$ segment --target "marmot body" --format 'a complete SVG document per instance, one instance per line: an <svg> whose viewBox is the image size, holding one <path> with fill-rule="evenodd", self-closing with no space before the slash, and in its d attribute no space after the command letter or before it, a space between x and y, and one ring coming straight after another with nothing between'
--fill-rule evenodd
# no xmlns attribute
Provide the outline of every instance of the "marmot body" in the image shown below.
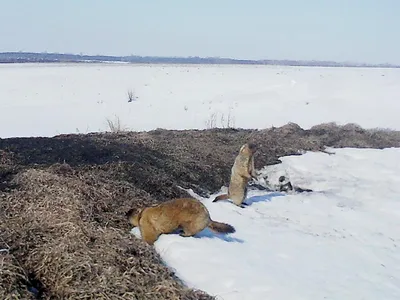
<svg viewBox="0 0 400 300"><path fill-rule="evenodd" d="M212 220L206 207L198 200L190 198L177 198L165 202L155 206L145 208L140 210L136 214L132 208L127 214L128 220L134 226L139 228L141 233L142 239L152 246L161 234L171 233L178 229L182 229L184 231L179 235L187 237L192 236L201 231L207 227L216 232L223 233L231 233L235 232L234 227L228 224L217 222Z"/></svg>
<svg viewBox="0 0 400 300"><path fill-rule="evenodd" d="M243 207L242 205L247 195L247 184L251 178L256 178L254 163L254 154L256 151L256 145L249 143L243 145L240 149L239 153L235 159L234 164L231 170L231 174L230 183L228 189L228 194L223 194L216 197L212 202L216 202L220 200L231 199L233 203L239 206Z"/></svg>

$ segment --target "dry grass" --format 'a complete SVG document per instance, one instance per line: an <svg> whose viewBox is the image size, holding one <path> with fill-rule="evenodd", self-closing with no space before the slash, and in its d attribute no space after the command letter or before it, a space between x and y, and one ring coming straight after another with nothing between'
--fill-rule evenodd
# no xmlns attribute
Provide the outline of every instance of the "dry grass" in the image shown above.
<svg viewBox="0 0 400 300"><path fill-rule="evenodd" d="M114 116L114 120L107 118L106 120L108 127L111 132L116 133L122 132L127 130L127 128L123 125L122 124L120 119L118 116Z"/></svg>
<svg viewBox="0 0 400 300"><path fill-rule="evenodd" d="M355 125L338 126L331 123L316 126L309 130L304 130L295 124L263 130L224 129L176 131L157 130L144 133L129 132L81 135L64 135L52 138L0 139L0 220L0 264L0 299L29 299L38 294L43 299L213 299L203 293L185 288L162 262L155 249L129 234L130 228L124 214L131 208L142 207L185 194L177 185L192 189L205 195L218 189L229 180L230 169L240 145L248 141L256 142L260 149L256 156L256 167L277 163L280 156L298 154L303 150L320 151L326 146L341 147L400 147L400 132L385 130L365 130Z"/></svg>
<svg viewBox="0 0 400 300"><path fill-rule="evenodd" d="M8 262L7 267L0 271L11 275L1 284L6 297L10 297L18 277L24 276L21 270L32 275L43 287L35 285L46 299L198 299L201 293L188 290L178 283L170 270L166 268L153 248L149 247L129 234L129 228L124 216L126 209L132 206L139 206L151 203L151 199L138 198L134 191L126 191L124 196L112 182L100 182L84 173L75 174L65 173L66 166L42 170L29 169L15 176L14 181L18 186L18 190L8 195L2 202L2 222L0 226L4 243L10 245L10 253L22 268ZM61 170L65 175L56 174Z"/></svg>
<svg viewBox="0 0 400 300"><path fill-rule="evenodd" d="M235 118L233 114L232 113L232 109L230 108L227 115L223 113L221 113L215 112L210 115L209 119L206 120L205 124L207 129L220 128L234 128L235 126ZM220 121L218 125L218 120Z"/></svg>
<svg viewBox="0 0 400 300"><path fill-rule="evenodd" d="M351 123L341 126L334 123L326 123L315 126L310 129L310 133L311 133L319 137L320 141L326 145L331 146L339 147L380 148L399 146L400 132L392 130L375 128L377 129L364 129L359 125Z"/></svg>
<svg viewBox="0 0 400 300"><path fill-rule="evenodd" d="M34 299L31 293L27 289L26 285L27 277L24 271L7 251L0 252L0 299L8 300L15 299Z"/></svg>
<svg viewBox="0 0 400 300"><path fill-rule="evenodd" d="M128 102L132 102L137 100L137 98L135 92L132 90L128 90L127 94L128 100Z"/></svg>
<svg viewBox="0 0 400 300"><path fill-rule="evenodd" d="M14 154L12 152L6 151L0 149L0 165L12 165L13 163L14 158Z"/></svg>

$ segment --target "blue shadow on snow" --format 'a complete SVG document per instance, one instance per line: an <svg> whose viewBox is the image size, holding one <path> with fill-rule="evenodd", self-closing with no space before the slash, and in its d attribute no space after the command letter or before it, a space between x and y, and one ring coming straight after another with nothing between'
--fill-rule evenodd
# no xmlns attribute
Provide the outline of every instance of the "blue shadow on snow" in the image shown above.
<svg viewBox="0 0 400 300"><path fill-rule="evenodd" d="M217 238L227 242L229 242L244 243L244 240L232 237L228 235L221 234L215 233L209 229L207 228L206 228L192 237L197 238L201 238L205 237L210 238Z"/></svg>
<svg viewBox="0 0 400 300"><path fill-rule="evenodd" d="M286 194L279 192L273 192L263 195L255 196L247 198L244 202L249 206L253 204L253 203L262 202L268 202L272 201L272 198L281 196L285 196Z"/></svg>
<svg viewBox="0 0 400 300"><path fill-rule="evenodd" d="M205 229L191 237L194 238L201 238L205 237L210 238L217 238L227 242L233 242L242 243L244 242L242 239L234 238L228 235L220 234L214 232L207 228L205 228ZM167 233L167 235L174 234L180 234L182 231L183 233L182 229L178 229L170 233Z"/></svg>

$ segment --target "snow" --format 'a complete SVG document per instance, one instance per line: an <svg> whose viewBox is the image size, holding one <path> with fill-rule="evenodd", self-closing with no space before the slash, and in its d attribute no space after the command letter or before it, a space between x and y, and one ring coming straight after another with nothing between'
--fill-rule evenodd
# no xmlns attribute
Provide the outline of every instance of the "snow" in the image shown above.
<svg viewBox="0 0 400 300"><path fill-rule="evenodd" d="M334 155L308 152L301 156L282 157L282 164L267 167L262 170L262 177L268 174L268 180L275 182L280 175L287 175L295 185L313 189L312 193L285 194L277 192L250 191L247 202L251 205L243 209L226 202L212 203L213 195L209 200L193 194L206 205L213 219L233 225L237 229L234 234L223 236L206 229L194 237L185 238L175 234L161 236L154 246L164 260L189 287L201 289L224 300L247 299L400 299L400 149L392 148L382 150L351 149L329 149ZM140 238L139 228L132 228L133 234Z"/></svg>
<svg viewBox="0 0 400 300"><path fill-rule="evenodd" d="M356 123L366 128L382 127L400 130L400 117L398 119L400 86L400 69L337 68L229 65L145 65L123 64L0 64L0 137L29 136L50 136L67 133L84 133L109 130L106 119L120 120L123 128L139 131L159 128L182 129L232 126L246 128L267 128L294 122L305 128L324 122L334 121L339 124ZM130 89L135 93L137 100L129 103L127 94Z"/></svg>
<svg viewBox="0 0 400 300"><path fill-rule="evenodd" d="M313 153L282 158L283 164L263 168L262 173L275 183L280 175L287 175L296 186L314 189L313 193L289 194L249 191L248 208L242 209L225 202L211 203L211 199L204 199L194 195L206 204L214 220L232 224L237 230L233 235L217 235L206 229L195 237L185 238L178 235L162 235L154 246L165 261L189 287L201 289L224 300L243 299L400 299L400 149L329 149L337 154ZM266 128L294 122L305 128L325 122L356 123L365 128L383 127L400 130L400 100L400 69L388 69L252 66L92 64L1 64L0 69L0 138L20 136L51 136L64 133L83 133L109 130L106 119L120 120L122 127L132 130L207 128L211 126L223 127ZM127 94L131 89L138 100L129 103ZM135 227L132 234L140 235Z"/></svg>

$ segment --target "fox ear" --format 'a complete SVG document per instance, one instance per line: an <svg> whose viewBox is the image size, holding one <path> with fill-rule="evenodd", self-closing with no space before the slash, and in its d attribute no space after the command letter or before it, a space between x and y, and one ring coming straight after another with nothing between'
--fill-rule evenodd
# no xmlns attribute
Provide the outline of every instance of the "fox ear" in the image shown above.
<svg viewBox="0 0 400 300"><path fill-rule="evenodd" d="M135 209L132 208L130 209L126 212L125 217L129 219L135 212Z"/></svg>
<svg viewBox="0 0 400 300"><path fill-rule="evenodd" d="M140 215L142 213L143 209L143 208L136 209L132 208L130 209L129 209L125 215L128 219L134 215Z"/></svg>

